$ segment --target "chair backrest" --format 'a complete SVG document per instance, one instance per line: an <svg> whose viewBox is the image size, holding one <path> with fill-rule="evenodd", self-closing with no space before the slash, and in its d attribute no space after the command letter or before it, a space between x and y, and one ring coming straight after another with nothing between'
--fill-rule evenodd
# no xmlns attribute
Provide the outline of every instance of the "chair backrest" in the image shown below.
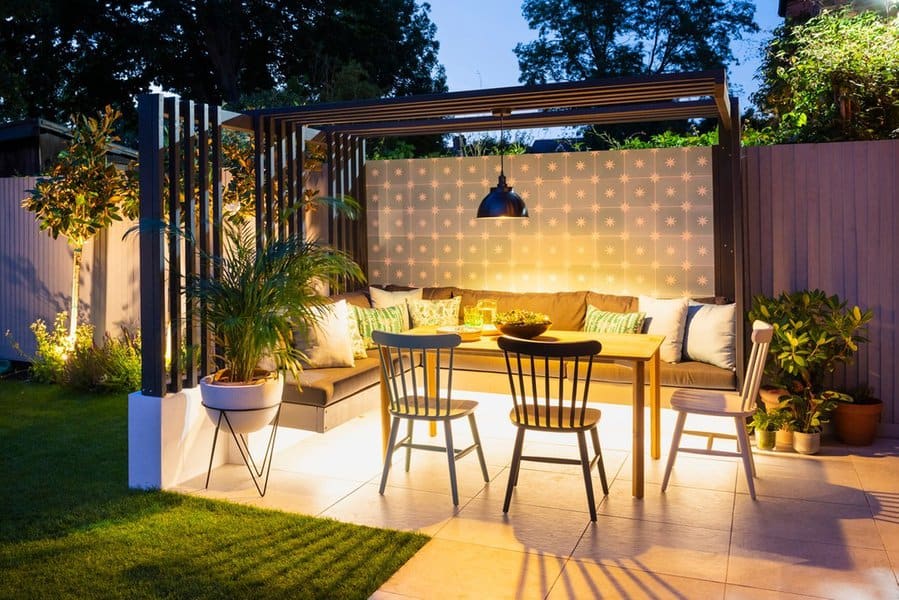
<svg viewBox="0 0 899 600"><path fill-rule="evenodd" d="M512 397L517 421L524 425L544 428L556 425L561 428L583 426L594 356L600 352L602 347L600 342L592 340L565 342L552 342L529 340L501 336L498 340L498 345L504 352ZM566 377L552 375L566 373L565 362L569 365Z"/></svg>
<svg viewBox="0 0 899 600"><path fill-rule="evenodd" d="M461 343L461 337L457 334L418 335L372 331L372 340L378 344L382 378L387 384L389 394L390 412L432 417L448 416L451 403L454 348ZM445 385L441 386L441 373L446 369L447 373ZM420 378L417 367L423 367ZM422 358L430 353L427 361ZM448 365L444 370L439 365Z"/></svg>
<svg viewBox="0 0 899 600"><path fill-rule="evenodd" d="M761 382L770 344L773 338L773 328L770 324L757 320L753 324L753 329L751 337L753 344L749 357L741 394L743 411L755 410L756 400Z"/></svg>

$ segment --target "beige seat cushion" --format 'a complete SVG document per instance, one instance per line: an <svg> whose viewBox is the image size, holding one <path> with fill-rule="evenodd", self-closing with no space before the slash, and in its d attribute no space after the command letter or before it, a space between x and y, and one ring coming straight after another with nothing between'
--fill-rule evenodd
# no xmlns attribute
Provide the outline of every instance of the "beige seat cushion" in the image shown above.
<svg viewBox="0 0 899 600"><path fill-rule="evenodd" d="M341 367L304 370L300 375L302 390L298 389L295 379L288 375L284 385L283 402L322 407L326 407L379 383L380 377L380 369L376 351L370 351L367 358L355 360L355 367Z"/></svg>

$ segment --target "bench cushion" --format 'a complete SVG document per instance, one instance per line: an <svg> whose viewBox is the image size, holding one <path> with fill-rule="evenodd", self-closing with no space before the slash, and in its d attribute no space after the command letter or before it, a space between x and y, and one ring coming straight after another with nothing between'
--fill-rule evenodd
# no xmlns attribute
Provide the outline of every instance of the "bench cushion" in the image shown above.
<svg viewBox="0 0 899 600"><path fill-rule="evenodd" d="M282 398L284 402L323 407L336 403L365 389L379 383L379 363L376 350L369 352L367 358L355 360L355 367L340 367L303 370L299 378L303 390L298 389L296 382L291 376L287 375Z"/></svg>
<svg viewBox="0 0 899 600"><path fill-rule="evenodd" d="M661 385L677 387L714 389L721 390L735 390L737 384L734 372L697 361L686 361L679 363L667 363L662 360L660 368ZM591 380L618 383L633 381L631 362L624 361L614 361L610 362L594 362ZM646 381L649 382L648 365L646 371Z"/></svg>

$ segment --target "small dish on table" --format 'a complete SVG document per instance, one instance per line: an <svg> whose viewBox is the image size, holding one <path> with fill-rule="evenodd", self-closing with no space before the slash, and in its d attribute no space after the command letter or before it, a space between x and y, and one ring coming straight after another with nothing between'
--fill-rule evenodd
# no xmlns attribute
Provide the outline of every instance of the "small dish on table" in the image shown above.
<svg viewBox="0 0 899 600"><path fill-rule="evenodd" d="M472 326L461 325L457 326L446 326L438 327L436 331L439 333L456 333L462 338L462 342L470 342L477 341L480 339L482 332L482 328Z"/></svg>

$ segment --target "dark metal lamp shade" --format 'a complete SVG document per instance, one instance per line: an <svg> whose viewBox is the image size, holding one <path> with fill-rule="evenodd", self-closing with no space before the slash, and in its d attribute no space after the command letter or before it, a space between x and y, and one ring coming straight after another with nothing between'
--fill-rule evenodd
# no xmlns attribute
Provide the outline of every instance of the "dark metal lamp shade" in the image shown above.
<svg viewBox="0 0 899 600"><path fill-rule="evenodd" d="M477 213L477 218L484 219L528 218L528 212L523 199L513 191L512 187L507 185L505 176L501 173L496 187L491 188L489 194L481 201Z"/></svg>

